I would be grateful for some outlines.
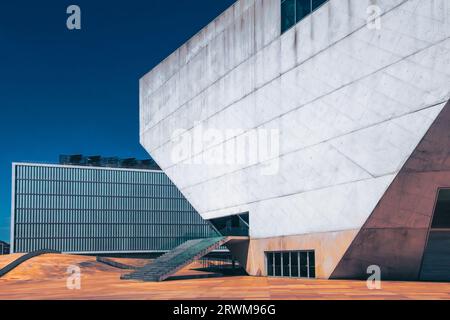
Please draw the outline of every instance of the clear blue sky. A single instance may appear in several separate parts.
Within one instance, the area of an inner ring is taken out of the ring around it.
[[[138,131],[138,80],[142,76],[228,7],[233,4],[235,0],[133,0],[125,1],[103,0],[60,0],[20,1],[0,1],[0,4],[0,163],[0,239],[9,241],[9,229],[11,190],[11,163],[16,161],[57,162],[59,154],[80,154],[146,158],[147,154],[139,144]],[[66,27],[66,8],[72,4],[80,5],[82,13],[82,31],[69,31]]]

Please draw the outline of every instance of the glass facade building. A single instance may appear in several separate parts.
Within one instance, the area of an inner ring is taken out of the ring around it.
[[[193,239],[217,236],[213,228],[205,222],[166,175],[161,171],[129,169],[33,164],[13,164],[13,188],[12,211],[11,246],[12,252],[29,252],[41,249],[52,249],[69,253],[139,253],[168,251],[188,240]]]

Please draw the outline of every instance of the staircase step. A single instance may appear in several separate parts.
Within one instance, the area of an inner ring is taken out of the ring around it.
[[[211,238],[190,240],[184,243],[150,263],[132,273],[123,275],[120,279],[127,280],[136,280],[154,282],[163,281],[182,268],[188,265],[196,259],[200,258],[212,251],[218,248],[227,242],[229,238],[223,237],[217,237],[215,238]]]

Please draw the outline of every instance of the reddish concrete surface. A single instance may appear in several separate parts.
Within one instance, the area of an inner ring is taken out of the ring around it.
[[[350,299],[393,299],[397,300],[410,299],[450,299],[450,283],[388,282],[382,282],[382,290],[369,290],[364,281],[299,280],[295,279],[282,279],[258,277],[226,277],[188,280],[175,280],[158,283],[148,283],[119,280],[120,276],[125,271],[97,263],[93,257],[88,257],[61,255],[44,255],[27,261],[0,280],[0,300],[23,299],[56,299],[60,300],[79,299],[107,299],[111,300],[126,299],[153,300],[170,300],[175,299],[202,300],[253,299],[251,300],[318,299],[322,300],[329,299],[339,300]],[[81,290],[69,290],[66,285],[67,279],[67,268],[72,265],[80,266],[81,272]],[[200,272],[188,268],[179,273],[183,275],[194,275]]]
[[[386,279],[407,280],[419,280],[422,262],[439,188],[450,187],[450,137],[449,133],[450,123],[450,101],[437,118],[391,185],[349,248],[330,278],[337,279],[346,279],[367,278],[367,266],[376,265],[380,267],[383,275]]]

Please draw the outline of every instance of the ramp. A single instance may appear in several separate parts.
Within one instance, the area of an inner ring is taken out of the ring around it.
[[[120,279],[129,280],[136,280],[148,282],[156,282],[163,281],[183,268],[200,258],[217,249],[224,244],[229,241],[229,237],[216,237],[214,238],[208,238],[192,240],[188,241],[143,267],[132,273],[123,275]]]

